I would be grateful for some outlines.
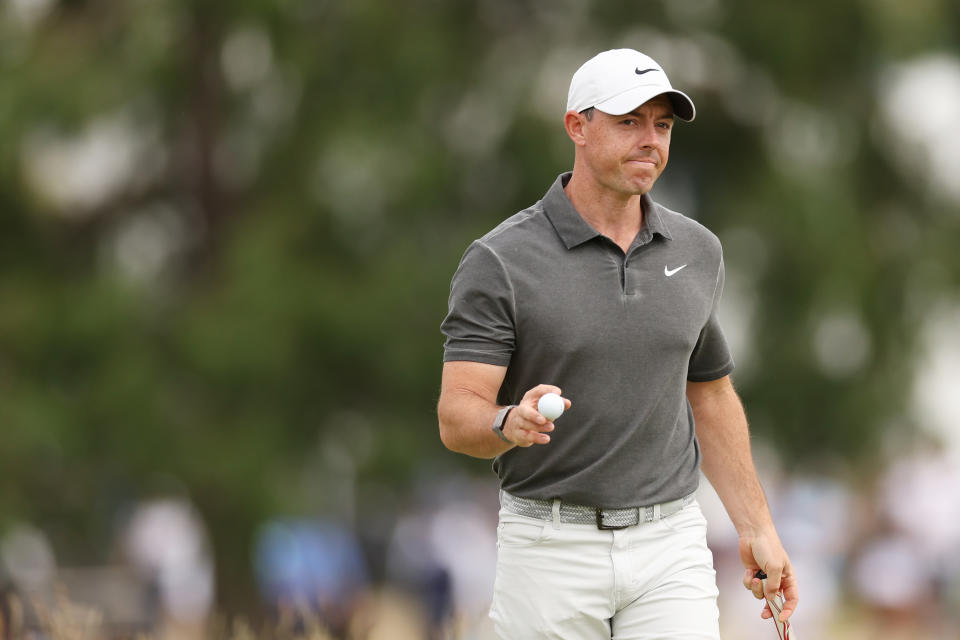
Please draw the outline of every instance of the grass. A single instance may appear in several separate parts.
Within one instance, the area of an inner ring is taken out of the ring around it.
[[[17,596],[9,596],[0,611],[0,640],[336,640],[328,631],[320,619],[303,608],[292,609],[282,616],[270,627],[257,630],[248,622],[240,618],[229,620],[217,616],[205,625],[187,625],[167,624],[163,630],[147,633],[140,631],[124,631],[110,628],[101,612],[69,600],[62,591],[56,595],[52,602],[37,600],[26,603]]]

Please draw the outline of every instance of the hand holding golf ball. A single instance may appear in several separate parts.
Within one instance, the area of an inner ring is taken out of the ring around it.
[[[556,393],[548,392],[540,397],[537,407],[540,414],[550,421],[554,421],[562,415],[565,408],[565,404],[563,398]]]
[[[548,444],[551,440],[550,432],[556,427],[552,422],[571,406],[571,401],[562,397],[560,387],[548,384],[541,384],[527,391],[519,404],[509,413],[502,430],[508,440],[519,447]]]

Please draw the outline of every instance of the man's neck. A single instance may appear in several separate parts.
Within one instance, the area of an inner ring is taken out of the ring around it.
[[[603,187],[588,177],[584,178],[585,172],[574,171],[564,190],[568,198],[582,218],[595,229],[615,242],[626,253],[643,224],[642,195],[624,195]]]

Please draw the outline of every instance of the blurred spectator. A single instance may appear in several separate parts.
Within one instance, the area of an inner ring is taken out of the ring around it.
[[[56,563],[53,550],[47,537],[42,531],[24,523],[18,523],[11,527],[0,539],[0,581],[7,581],[20,592],[26,595],[36,595],[51,589],[56,573]]]
[[[950,561],[960,550],[960,497],[957,492],[960,487],[960,469],[945,454],[935,451],[922,451],[896,461],[882,479],[879,502],[886,516],[898,529],[911,537],[916,543],[926,565],[935,572],[948,566]]]
[[[845,486],[829,476],[791,476],[780,472],[770,451],[759,456],[767,461],[767,467],[761,466],[760,473],[766,489],[773,516],[785,546],[791,550],[791,558],[806,595],[794,618],[794,624],[805,637],[828,637],[838,600],[846,555],[850,548],[854,532],[855,498]],[[760,618],[763,603],[753,598],[742,586],[743,568],[739,558],[737,534],[714,490],[702,476],[698,499],[708,523],[708,543],[713,553],[720,596],[721,622],[725,637],[762,640],[770,636],[773,624]]]
[[[350,529],[336,521],[302,519],[274,520],[265,525],[258,536],[255,553],[256,571],[262,595],[282,620],[291,620],[295,628],[304,628],[307,624],[317,621],[336,637],[347,638],[352,618],[368,588],[367,564],[356,538]]]
[[[910,630],[922,627],[922,622],[930,612],[929,604],[932,593],[930,575],[916,542],[903,534],[885,533],[864,544],[854,560],[852,571],[852,578],[857,595],[866,606],[877,629],[884,629],[889,635],[900,629]]]
[[[957,570],[960,551],[960,499],[956,493],[960,483],[960,469],[947,453],[932,445],[926,445],[894,461],[880,480],[877,507],[888,532],[870,541],[856,561],[854,573],[861,596],[888,624],[899,624],[915,628],[925,625],[933,629],[949,629],[956,602]]]
[[[144,502],[135,509],[124,532],[123,545],[129,559],[157,588],[165,623],[183,636],[200,632],[212,608],[214,595],[214,572],[205,529],[199,516],[189,502],[180,498],[161,498]]]
[[[482,504],[461,502],[442,505],[434,515],[430,524],[430,540],[436,559],[450,578],[451,585],[454,623],[457,637],[463,637],[488,628],[488,613],[492,598],[496,561],[496,512],[489,509],[484,509]]]
[[[0,636],[3,640],[16,637],[15,632],[24,628],[35,629],[39,622],[33,605],[37,600],[50,601],[53,592],[57,569],[53,549],[46,535],[38,529],[25,523],[15,523],[0,537]]]
[[[430,528],[431,512],[415,511],[401,517],[398,521],[388,547],[386,565],[387,578],[391,583],[415,597],[421,606],[429,629],[429,640],[438,640],[445,637],[453,616],[453,590],[450,572],[437,555],[432,542]]]
[[[421,482],[415,501],[422,506],[410,510],[399,519],[388,547],[386,564],[388,580],[417,595],[428,621],[430,638],[482,638],[493,637],[488,613],[492,597],[495,567],[497,511],[499,507],[496,486],[492,483],[474,481],[455,476],[429,476]]]

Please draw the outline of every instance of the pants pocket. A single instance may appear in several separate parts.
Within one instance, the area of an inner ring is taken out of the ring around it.
[[[498,547],[516,548],[535,545],[546,539],[549,528],[549,523],[532,520],[502,520],[498,526]]]

